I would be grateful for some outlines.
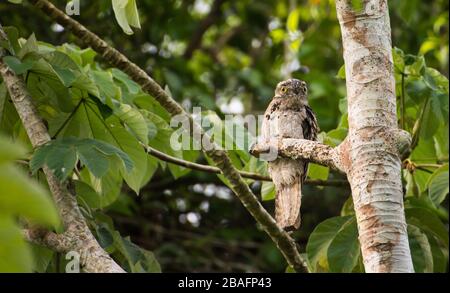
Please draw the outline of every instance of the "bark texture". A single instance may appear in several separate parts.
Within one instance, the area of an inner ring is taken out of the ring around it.
[[[337,171],[344,172],[343,166],[341,166],[341,161],[339,155],[338,149],[318,142],[304,139],[285,138],[278,141],[273,140],[266,143],[259,142],[251,147],[250,153],[255,156],[259,156],[270,151],[270,149],[278,151],[278,155],[288,158],[295,159],[303,159],[325,166],[327,166]]]
[[[210,141],[209,137],[205,134],[201,126],[193,120],[191,116],[156,82],[143,70],[118,51],[109,45],[103,40],[76,21],[57,8],[47,0],[29,0],[55,21],[70,31],[87,45],[93,49],[110,64],[120,69],[129,75],[130,78],[140,85],[145,92],[151,95],[173,116],[178,115],[182,115],[186,117],[192,127],[191,131],[201,134],[201,141]],[[305,263],[297,248],[295,241],[282,229],[278,226],[272,216],[267,212],[242,178],[239,172],[233,165],[225,150],[221,149],[217,144],[213,143],[207,149],[203,149],[204,153],[210,157],[230,183],[231,188],[244,206],[271,238],[285,258],[289,265],[293,267],[297,272],[303,272],[307,271]]]
[[[56,203],[65,228],[65,232],[59,235],[54,233],[38,230],[29,232],[27,236],[34,236],[40,242],[50,242],[55,250],[62,252],[75,251],[79,253],[81,269],[87,272],[125,272],[120,266],[116,264],[108,254],[102,249],[89,229],[85,220],[77,204],[76,197],[68,191],[66,186],[58,181],[50,169],[44,167],[43,171],[45,173],[50,190]],[[34,148],[38,147],[50,141],[50,136],[32,101],[32,99],[27,90],[24,81],[11,70],[3,61],[5,54],[4,50],[0,49],[0,73],[7,88],[10,96],[30,140]],[[0,23],[0,40],[6,41],[7,39],[2,27]]]
[[[341,159],[351,186],[359,233],[359,238],[366,272],[414,272],[408,241],[404,211],[401,177],[401,162],[398,148],[405,139],[405,133],[397,129],[395,85],[392,54],[391,33],[387,0],[376,0],[362,1],[361,11],[356,11],[350,0],[336,0],[337,13],[341,28],[346,72],[349,125],[349,135],[341,148],[342,154]]]
[[[149,146],[142,144],[145,149],[147,153],[159,159],[173,164],[200,171],[218,174],[220,174],[223,172],[218,168],[213,166],[200,164],[184,160],[174,157],[162,152],[155,149]],[[335,186],[348,187],[348,182],[345,180],[330,180],[310,179],[306,179],[304,182],[305,185],[320,186]],[[243,178],[247,178],[262,181],[272,181],[272,179],[268,176],[250,172],[242,171],[238,171]]]
[[[388,9],[386,0],[367,0],[355,1],[361,4],[359,11],[355,11],[351,0],[337,0],[336,4],[342,35],[346,73],[349,125],[349,132],[347,138],[335,148],[311,141],[298,139],[284,139],[254,146],[251,154],[258,155],[274,147],[281,156],[297,159],[305,159],[346,173],[351,187],[358,227],[361,249],[366,273],[405,272],[414,272],[407,234],[407,227],[404,213],[403,196],[401,177],[401,153],[411,145],[411,137],[409,133],[397,128],[395,85],[393,70],[392,47]]]

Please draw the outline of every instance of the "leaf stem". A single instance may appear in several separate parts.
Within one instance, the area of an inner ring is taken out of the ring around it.
[[[400,106],[400,111],[401,109],[400,118],[400,123],[401,129],[406,130],[405,127],[405,75],[402,71],[401,76],[401,87]]]
[[[75,114],[76,113],[78,109],[81,105],[83,101],[83,97],[78,103],[70,114],[64,122],[52,137],[52,139],[55,139],[58,135],[65,127]]]

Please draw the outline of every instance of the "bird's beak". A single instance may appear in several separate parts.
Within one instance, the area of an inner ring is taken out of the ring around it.
[[[282,97],[279,95],[275,95],[273,98],[275,99],[280,98]]]

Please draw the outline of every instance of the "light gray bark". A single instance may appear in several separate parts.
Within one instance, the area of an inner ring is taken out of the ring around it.
[[[336,0],[337,14],[340,23],[344,53],[348,105],[349,131],[347,138],[338,146],[334,148],[315,142],[297,139],[284,139],[264,145],[257,144],[254,149],[256,155],[270,148],[277,148],[279,155],[296,159],[304,159],[342,171],[346,173],[351,187],[358,227],[362,255],[366,272],[414,272],[407,234],[402,192],[400,151],[412,142],[410,134],[397,128],[395,85],[393,66],[391,38],[387,0],[374,0],[360,1],[361,7],[360,11],[354,11],[351,0]]]
[[[397,147],[409,136],[397,129],[395,85],[393,66],[390,22],[387,1],[383,0],[362,1],[361,11],[355,11],[349,0],[336,0],[337,13],[341,28],[346,72],[349,125],[349,133],[344,146],[340,149],[345,153],[343,164],[350,182],[358,226],[360,243],[366,272],[414,272],[409,246],[404,212],[401,176],[401,161]]]

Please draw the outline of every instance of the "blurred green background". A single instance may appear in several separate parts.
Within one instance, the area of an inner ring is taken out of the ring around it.
[[[290,1],[286,0],[233,1],[221,0],[167,0],[163,1],[139,0],[138,5],[142,28],[133,35],[126,35],[117,24],[109,0],[81,1],[81,15],[74,17],[143,68],[160,84],[168,85],[173,96],[188,109],[196,105],[215,111],[221,116],[225,114],[259,114],[264,111],[272,96],[275,84],[289,75],[307,81],[309,88],[309,102],[317,115],[321,130],[328,131],[336,128],[345,109],[345,81],[336,77],[343,63],[340,30],[333,1],[307,0]],[[121,235],[129,236],[134,243],[153,251],[164,272],[205,271],[229,272],[244,271],[285,271],[285,264],[281,255],[263,231],[255,226],[255,222],[237,199],[214,174],[194,172],[176,179],[159,169],[150,182],[137,196],[124,187],[118,201],[107,209]],[[393,45],[410,54],[424,54],[428,67],[434,67],[448,78],[448,1],[389,0]],[[301,229],[293,234],[303,252],[309,235],[316,225],[326,219],[340,214],[341,207],[351,193],[347,187],[330,187],[322,188],[307,186],[304,190],[304,201],[302,205],[303,223]],[[71,42],[83,46],[76,38],[29,5],[17,6],[1,1],[0,6],[1,23],[19,28],[21,36],[28,37],[33,31],[38,39],[56,45]],[[273,201],[265,201],[264,205],[273,213]],[[59,7],[64,7],[66,0],[51,1]],[[255,183],[252,187],[258,195],[261,184]],[[329,178],[340,178],[335,173]]]

